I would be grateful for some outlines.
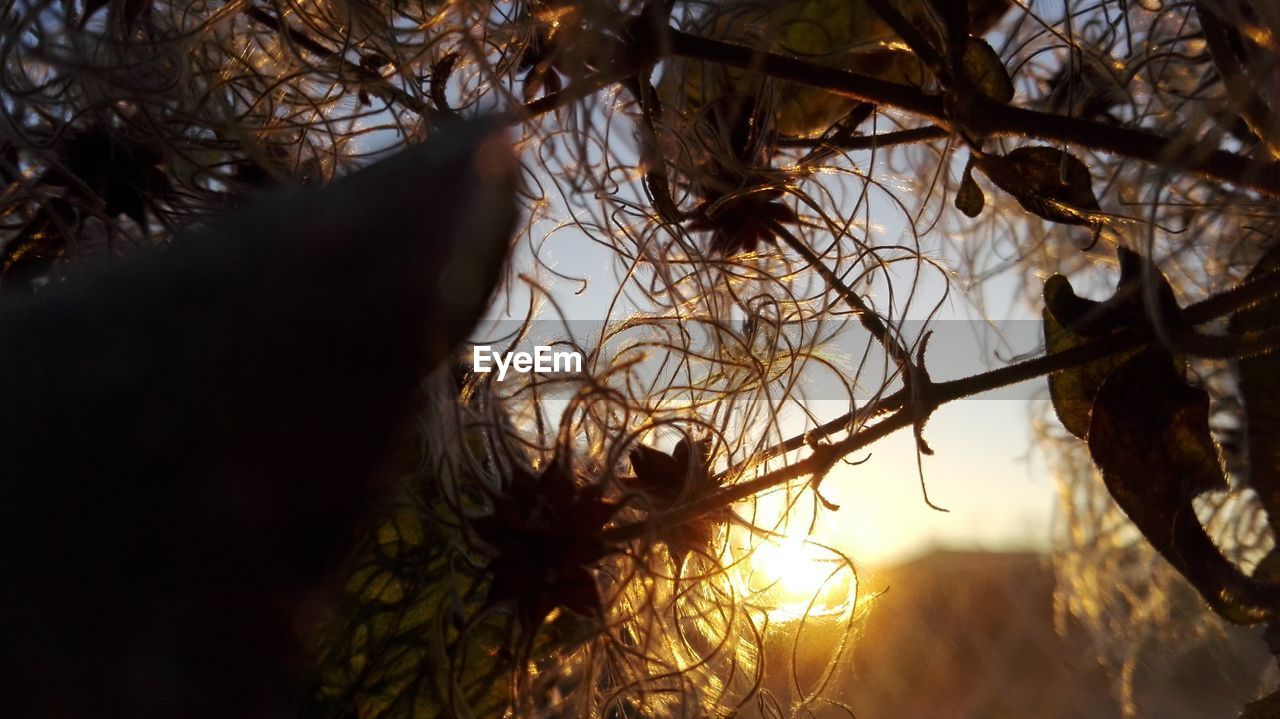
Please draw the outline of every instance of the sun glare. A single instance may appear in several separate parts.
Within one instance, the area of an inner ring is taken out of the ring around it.
[[[752,535],[742,529],[731,545],[742,588],[754,604],[767,610],[774,621],[848,613],[853,606],[857,585],[853,566],[840,553],[813,540],[801,532],[786,532],[789,524],[781,514],[782,506],[778,507],[778,522],[772,523],[760,521],[758,505],[757,521],[759,526],[777,526],[780,531],[766,536]]]

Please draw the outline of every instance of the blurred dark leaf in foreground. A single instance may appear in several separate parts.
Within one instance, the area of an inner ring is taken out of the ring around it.
[[[179,238],[172,248],[73,272],[67,283],[0,303],[0,447],[6,484],[0,510],[0,654],[8,715],[37,717],[259,717],[295,715],[302,647],[334,588],[333,581],[364,510],[380,493],[393,441],[412,409],[415,386],[473,326],[495,286],[515,220],[513,156],[500,135],[475,125],[442,129],[434,139],[321,189],[277,194]]]

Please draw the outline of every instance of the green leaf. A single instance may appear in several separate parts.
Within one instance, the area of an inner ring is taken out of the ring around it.
[[[1012,100],[1014,95],[1014,87],[1002,60],[996,52],[985,40],[975,37],[970,37],[965,47],[963,58],[963,72],[968,81],[983,94],[1001,103],[1006,103]]]
[[[985,204],[985,195],[972,176],[972,169],[974,165],[972,155],[964,169],[961,183],[955,198],[955,206],[968,217],[975,218],[980,214]]]
[[[1280,526],[1280,354],[1271,352],[1239,359],[1236,367],[1239,379],[1239,390],[1244,403],[1245,427],[1249,483],[1257,491],[1273,527]],[[1280,298],[1273,296],[1235,313],[1230,322],[1229,333],[1239,336],[1280,326]],[[1280,244],[1262,258],[1247,277],[1251,280],[1260,275],[1280,269]]]
[[[1020,147],[1003,156],[997,155],[980,156],[976,160],[977,167],[995,184],[1013,196],[1028,211],[1050,221],[1074,225],[1095,225],[1099,220],[1096,214],[1100,208],[1092,189],[1092,178],[1086,165],[1074,155],[1050,146]]]
[[[1191,499],[1205,492],[1227,489],[1227,482],[1208,423],[1209,396],[1203,389],[1189,385],[1167,351],[1153,346],[1132,357],[1103,381],[1092,409],[1088,434],[1089,449],[1112,496],[1153,547],[1189,580],[1216,612],[1230,621],[1245,624],[1267,621],[1275,615],[1280,586],[1253,581],[1222,555],[1197,518]]]
[[[506,680],[514,666],[508,645],[513,617],[508,613],[480,614],[487,577],[462,559],[458,549],[460,538],[438,526],[424,522],[412,509],[400,509],[378,525],[348,580],[343,611],[330,622],[319,648],[308,710],[314,716],[336,716],[352,709],[357,716],[418,717],[456,716],[456,707],[464,705],[473,716],[501,716],[509,702]]]

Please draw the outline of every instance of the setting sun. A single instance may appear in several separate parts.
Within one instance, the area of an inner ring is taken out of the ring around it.
[[[786,537],[779,540],[767,540],[755,546],[747,567],[747,586],[770,606],[771,616],[778,618],[840,614],[852,607],[856,585],[852,566],[836,552],[801,538]]]
[[[755,516],[759,526],[772,527],[774,532],[768,536],[753,535],[743,530],[733,530],[730,548],[742,588],[755,604],[766,609],[772,619],[781,620],[846,613],[853,607],[857,586],[853,563],[840,552],[795,529],[797,509],[794,502],[782,501],[778,494],[758,499],[755,508]]]

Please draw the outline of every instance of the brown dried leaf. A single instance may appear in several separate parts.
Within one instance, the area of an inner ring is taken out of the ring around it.
[[[972,156],[964,169],[962,180],[954,201],[957,208],[968,217],[975,218],[980,214],[985,204],[985,195],[972,176],[972,170],[974,163]]]
[[[1080,439],[1087,439],[1092,405],[1103,380],[1134,353],[1129,352],[1111,356],[1049,375],[1048,380],[1052,404],[1059,419],[1067,430]],[[1061,275],[1053,275],[1046,283],[1044,289],[1045,307],[1043,311],[1043,326],[1046,348],[1049,352],[1061,352],[1083,344],[1099,334],[1084,329],[1085,323],[1101,311],[1102,303],[1077,297],[1067,279]]]
[[[1050,146],[1020,147],[1005,155],[990,155],[977,157],[976,164],[997,186],[1014,196],[1025,209],[1049,221],[1075,225],[1092,225],[1098,223],[1095,214],[1100,208],[1092,189],[1092,178],[1086,165],[1074,155]]]
[[[1208,423],[1209,397],[1203,389],[1187,384],[1167,351],[1152,346],[1130,359],[1104,379],[1093,405],[1088,432],[1089,449],[1113,498],[1156,550],[1188,579],[1215,611],[1231,622],[1250,624],[1269,620],[1275,615],[1280,586],[1258,582],[1246,576],[1220,552],[1197,518],[1191,499],[1207,491],[1226,490],[1227,482]]]
[[[963,71],[965,76],[972,85],[985,95],[1001,103],[1006,103],[1012,100],[1014,95],[1014,87],[1002,60],[996,52],[984,39],[972,37],[968,39],[963,56]]]

